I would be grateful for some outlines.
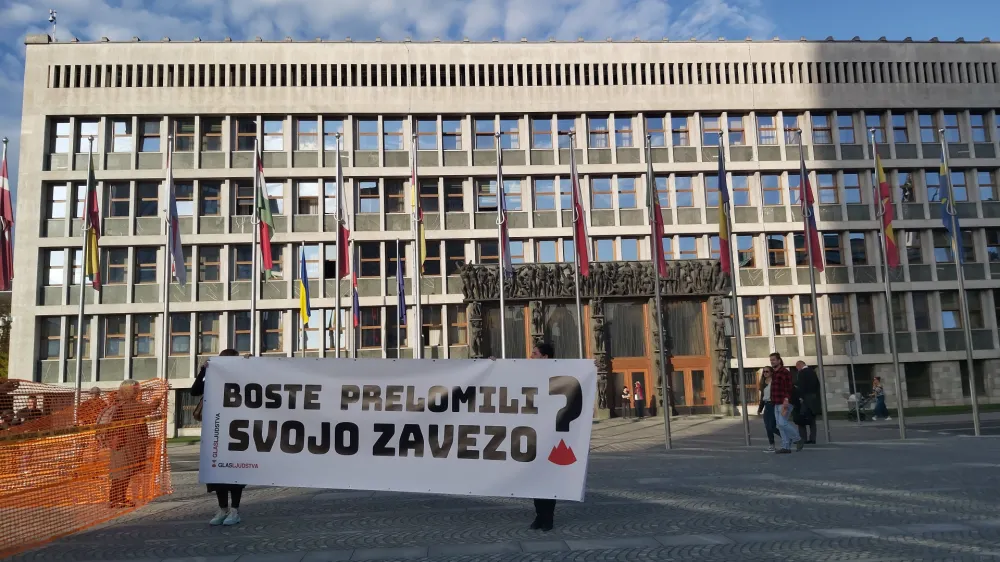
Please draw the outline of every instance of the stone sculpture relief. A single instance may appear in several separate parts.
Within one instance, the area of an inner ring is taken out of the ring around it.
[[[713,365],[720,403],[724,405],[732,404],[732,382],[729,361],[730,356],[729,343],[725,333],[725,320],[722,296],[712,296],[709,301],[710,318],[711,324]]]

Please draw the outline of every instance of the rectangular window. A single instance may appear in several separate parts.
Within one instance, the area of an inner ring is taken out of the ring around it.
[[[891,115],[893,132],[893,141],[897,144],[902,144],[909,143],[909,139],[907,119],[905,113],[894,113]]]
[[[444,119],[442,122],[442,144],[443,150],[463,150],[461,126],[461,120],[457,119]]]
[[[832,128],[829,114],[812,114],[813,144],[833,144]]]
[[[795,324],[792,303],[792,297],[784,296],[774,296],[771,298],[774,330],[773,335],[778,336],[795,335]]]
[[[866,245],[865,234],[864,232],[850,232],[848,234],[853,265],[868,265],[867,249]]]
[[[843,174],[844,190],[845,202],[849,204],[859,204],[863,203],[862,198],[859,174],[846,172]]]
[[[195,121],[194,117],[183,117],[173,119],[174,151],[179,152],[193,152],[195,144]]]
[[[541,117],[533,117],[531,120],[531,133],[532,137],[531,144],[531,148],[536,149],[553,149],[552,134],[552,121],[551,117],[539,118]]]
[[[403,181],[399,179],[384,179],[385,203],[386,213],[404,213],[404,192]]]
[[[859,315],[859,325],[860,333],[867,334],[877,333],[876,320],[876,315],[874,302],[872,294],[857,294],[856,296]]]
[[[952,170],[950,175],[952,194],[953,200],[963,202],[968,200],[968,192],[966,182],[966,176],[965,171],[959,170]]]
[[[977,174],[977,182],[980,201],[993,201],[997,200],[997,184],[995,171],[984,170],[980,169]]]
[[[51,152],[61,154],[70,153],[71,145],[72,130],[69,121],[53,121],[54,134],[52,140]]]
[[[140,152],[151,153],[160,152],[160,129],[161,121],[157,119],[155,120],[140,120]]]
[[[218,152],[223,150],[222,140],[223,124],[223,119],[214,117],[203,117],[200,119],[201,129],[201,152]]]
[[[234,349],[241,353],[247,353],[251,351],[252,344],[250,312],[245,311],[231,312],[232,324],[232,344]]]
[[[705,197],[706,206],[709,208],[718,208],[720,200],[719,181],[719,177],[716,175],[706,175],[704,179]]]
[[[155,283],[158,281],[156,271],[157,248],[135,248],[135,265],[136,269],[135,284],[141,284]]]
[[[311,118],[299,118],[295,120],[296,136],[296,150],[301,151],[314,151],[318,150],[318,120]]]
[[[774,115],[757,115],[758,140],[758,144],[763,145],[778,145],[777,126],[777,117]]]
[[[733,174],[731,178],[731,189],[732,205],[741,207],[750,206],[750,190],[751,176],[745,175]]]
[[[671,117],[672,138],[673,146],[690,146],[691,142],[690,133],[690,116],[684,116],[676,115]]]
[[[684,260],[691,259],[698,259],[698,254],[697,243],[698,237],[692,236],[678,236],[678,259]]]
[[[674,253],[673,240],[672,236],[666,236],[661,239],[662,250],[666,260],[674,259]],[[568,239],[569,248],[572,249],[572,239]]]
[[[918,121],[920,132],[920,138],[922,143],[935,143],[939,142],[939,136],[937,124],[933,114],[927,113],[920,113],[918,116]]]
[[[785,245],[785,235],[781,234],[766,234],[765,240],[768,256],[768,265],[772,267],[788,267],[787,256]]]
[[[665,118],[662,116],[645,116],[646,133],[650,136],[650,147],[665,147]]]
[[[537,240],[535,246],[535,261],[539,263],[556,263],[559,261],[558,256],[558,240]]]
[[[235,124],[234,128],[236,132],[236,151],[252,151],[255,149],[257,137],[257,125],[255,117],[240,117],[235,119]]]
[[[449,328],[449,346],[464,346],[468,345],[468,332],[467,309],[466,305],[462,304],[448,304],[447,309]]]
[[[387,119],[383,121],[383,147],[385,151],[400,151],[404,150],[403,133],[403,121],[399,119]]]
[[[970,125],[973,142],[980,143],[986,143],[991,141],[986,124],[986,115],[973,113],[970,116]]]
[[[684,175],[675,175],[674,180],[676,207],[693,207],[694,194],[693,177]]]
[[[381,348],[382,344],[381,308],[377,307],[361,307],[360,313],[361,348],[368,349]]]
[[[608,117],[591,117],[588,119],[589,123],[589,147],[593,149],[605,149],[610,147],[609,138]]]
[[[592,209],[599,210],[613,209],[613,195],[612,191],[611,178],[607,177],[590,177],[592,201]]]
[[[359,269],[360,277],[379,277],[381,274],[381,242],[358,242],[356,245],[358,250],[359,258]]]
[[[107,277],[105,283],[109,285],[119,284],[123,284],[127,282],[128,259],[128,250],[124,248],[115,248],[113,249],[108,249],[106,254],[107,258]]]
[[[365,214],[376,214],[380,213],[381,204],[380,203],[380,195],[377,180],[357,180],[358,190],[358,213]]]
[[[756,267],[755,259],[754,238],[752,235],[736,235],[736,243],[739,263],[738,267],[751,269]]]
[[[634,146],[633,127],[633,119],[630,115],[629,117],[615,117],[614,121],[615,129],[615,143],[617,148],[629,148]]]
[[[907,301],[905,293],[895,292],[892,293],[893,299],[893,315],[894,327],[896,332],[908,332],[907,307]]]
[[[969,317],[970,329],[975,330],[980,330],[986,328],[983,306],[982,305],[982,298],[985,294],[985,291],[974,290],[976,291],[966,291],[966,295]]]
[[[702,142],[703,146],[710,147],[714,147],[718,146],[722,134],[721,125],[721,116],[702,116],[702,134],[703,138]]]
[[[931,327],[929,298],[929,294],[925,292],[912,292],[915,331],[930,331]]]
[[[323,117],[323,133],[324,151],[336,151],[338,147],[337,138],[339,134],[343,140],[344,124],[343,118]],[[347,148],[341,143],[342,150]]]
[[[253,255],[252,247],[249,245],[240,245],[236,246],[231,246],[231,253],[233,260],[233,281],[247,281],[252,279],[253,273],[252,265]]]
[[[500,146],[502,150],[520,150],[519,120],[508,118],[500,118]]]
[[[985,230],[988,260],[992,263],[1000,263],[1000,229],[989,228]],[[1000,301],[996,304],[1000,305]]]
[[[853,114],[837,114],[838,134],[838,139],[840,144],[856,144],[854,121]]]
[[[221,282],[221,246],[198,246],[199,266],[199,282]]]
[[[741,146],[746,144],[745,123],[745,116],[741,115],[730,115],[727,116],[728,132],[728,141],[731,146]]]
[[[955,113],[945,113],[943,116],[943,120],[945,132],[945,138],[947,143],[958,143],[962,142],[962,138],[958,115]]]
[[[492,118],[478,118],[474,119],[474,133],[475,139],[474,150],[495,150],[495,137],[496,127],[494,119]]]
[[[843,250],[841,236],[839,233],[820,233],[824,246],[825,264],[828,266],[837,266],[846,265],[843,254]]]
[[[192,181],[182,181],[174,183],[176,205],[178,216],[183,217],[189,217],[194,215],[194,186]]]
[[[46,317],[39,320],[39,360],[60,359],[60,354],[62,341],[61,330],[61,319],[58,317]]]
[[[95,120],[81,120],[78,124],[79,129],[78,146],[78,153],[87,154],[90,150],[90,137],[94,138],[94,152],[99,152],[100,148],[100,130],[99,121]]]
[[[440,347],[443,343],[443,330],[441,305],[425,306],[422,307],[422,313],[421,340],[424,345],[430,347]]]
[[[130,209],[131,191],[129,182],[113,183],[109,185],[109,201],[107,217],[126,218],[129,216]]]
[[[427,151],[437,150],[438,146],[437,126],[437,122],[436,118],[430,118],[428,119],[419,119],[416,121],[417,129],[417,144],[418,150],[429,150]]]
[[[77,333],[77,318],[70,316],[67,320],[67,335],[66,344],[67,350],[67,359],[76,359]],[[82,334],[82,357],[85,359],[91,358],[90,347],[90,334],[91,318],[87,316],[84,320]],[[58,319],[56,319],[56,326],[58,326]]]
[[[62,249],[56,250],[47,250],[45,281],[46,286],[60,286],[64,284],[65,279],[66,251]]]
[[[108,358],[121,358],[125,357],[126,325],[126,320],[124,315],[114,315],[104,317],[104,336],[105,340],[103,357]]]
[[[633,209],[637,208],[636,177],[627,177],[619,176],[617,180],[618,190],[618,198],[619,208],[624,209]]]
[[[125,119],[116,119],[111,122],[113,138],[112,143],[112,152],[117,153],[131,153],[133,150],[133,135],[132,120],[127,118]]]
[[[283,340],[283,311],[267,310],[261,312],[261,347],[260,351],[263,353],[278,353],[284,351]]]
[[[133,357],[154,357],[157,351],[155,347],[156,317],[152,315],[134,315],[132,318],[133,334]]]
[[[466,261],[465,250],[465,240],[445,240],[446,275],[456,275],[462,265]]]
[[[963,329],[962,320],[958,298],[958,291],[941,291],[940,295],[941,311],[941,327],[945,330],[952,330]]]
[[[933,231],[932,235],[934,243],[934,258],[936,263],[952,263],[954,260],[954,256],[949,237],[945,231],[941,230],[942,231]]]
[[[544,211],[555,210],[555,180],[551,178],[535,178],[533,181],[534,185],[533,194],[534,197],[533,204],[535,211]]]
[[[802,321],[802,333],[805,335],[811,335],[815,333],[815,319],[812,299],[810,295],[800,295],[799,297],[801,321]]]
[[[159,198],[159,184],[155,182],[138,182],[137,187],[136,217],[156,217],[158,214]]]
[[[866,129],[870,132],[874,131],[875,143],[882,144],[886,142],[886,133],[884,119],[881,113],[872,114],[873,113],[865,113]]]
[[[445,200],[445,211],[449,213],[456,212],[464,212],[464,182],[459,179],[453,179],[447,178],[444,180]]]
[[[426,213],[435,213],[439,212],[439,196],[438,181],[435,179],[419,180],[419,188],[420,208]]]
[[[275,118],[265,118],[263,122],[263,127],[264,131],[263,138],[263,151],[284,151],[284,120]]]
[[[48,211],[46,216],[50,219],[61,219],[66,217],[67,197],[67,186],[63,184],[61,185],[53,185],[49,186]]]
[[[202,180],[199,185],[200,197],[199,209],[199,214],[203,216],[217,216],[220,214],[221,186],[221,182],[207,181]]]
[[[576,119],[572,117],[563,117],[561,116],[557,118],[557,123],[558,145],[560,149],[568,149],[576,146],[576,142],[575,137],[571,137],[570,133],[576,129]]]
[[[366,151],[376,151],[379,149],[378,142],[378,123],[377,119],[366,118],[357,120],[357,135],[356,144],[357,150]]]
[[[783,198],[781,186],[780,175],[774,174],[761,174],[761,185],[763,201],[766,206],[779,206],[783,204]]]
[[[796,144],[800,141],[801,128],[800,117],[803,116],[785,113],[783,116],[783,126],[785,139],[785,143],[789,145]]]
[[[639,261],[639,238],[622,237],[620,243],[621,250],[618,258],[622,261]]]
[[[522,181],[519,179],[508,179],[504,178],[504,188],[505,206],[508,211],[521,211],[523,207],[522,186]]]
[[[741,297],[744,326],[744,333],[745,337],[757,337],[762,336],[760,317],[760,297]]]
[[[830,173],[817,173],[817,187],[820,204],[838,204],[838,192],[834,174]]]
[[[838,295],[828,295],[830,305],[831,315],[831,325],[832,333],[836,334],[853,333],[849,295],[838,294]]]
[[[595,238],[593,242],[593,253],[595,261],[616,261],[614,239],[610,238]]]

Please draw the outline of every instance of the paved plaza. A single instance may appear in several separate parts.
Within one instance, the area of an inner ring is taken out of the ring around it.
[[[215,511],[215,500],[197,482],[197,446],[172,447],[175,493],[127,517],[13,558],[19,561],[109,561],[316,562],[354,560],[422,560],[438,562],[619,561],[675,560],[696,561],[772,560],[806,561],[841,560],[1000,560],[1000,439],[964,437],[967,417],[912,420],[907,442],[898,442],[895,421],[867,423],[860,428],[839,418],[832,421],[833,444],[822,443],[792,455],[767,455],[760,420],[752,417],[753,447],[745,448],[739,420],[696,417],[674,419],[675,451],[665,452],[661,421],[623,422],[616,420],[595,424],[586,502],[558,504],[555,529],[549,533],[527,530],[533,515],[530,500],[279,488],[247,488],[241,511],[244,523],[232,528],[209,528],[207,521]],[[997,427],[997,418],[985,419],[984,426]]]

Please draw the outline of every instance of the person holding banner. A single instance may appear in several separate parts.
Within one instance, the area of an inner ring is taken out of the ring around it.
[[[235,484],[207,484],[208,493],[216,493],[219,509],[209,523],[213,526],[223,525],[228,526],[236,525],[241,522],[238,510],[245,485]],[[208,362],[206,362],[200,369],[190,390],[191,396],[203,396]],[[219,357],[239,356],[238,352],[233,349],[226,349],[220,352]]]
[[[556,499],[537,499],[533,499],[536,516],[529,528],[533,530],[552,531],[554,523],[554,511],[556,504]],[[551,359],[554,355],[554,350],[552,345],[546,342],[540,342],[532,349],[531,359]]]

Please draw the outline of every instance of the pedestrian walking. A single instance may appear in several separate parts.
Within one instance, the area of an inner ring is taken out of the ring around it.
[[[782,444],[781,448],[775,451],[778,454],[787,454],[791,452],[791,445],[795,445],[797,450],[802,450],[803,444],[792,421],[792,398],[793,382],[790,372],[785,366],[779,353],[771,353],[770,360],[772,371],[772,377],[770,394],[775,407],[775,421],[780,433]]]
[[[212,483],[207,485],[207,492],[216,494],[219,509],[208,523],[213,526],[223,525],[228,526],[239,524],[241,520],[239,513],[240,502],[245,485],[235,484]],[[200,369],[190,390],[191,396],[203,396],[208,364],[207,361]],[[230,357],[240,355],[235,349],[226,349],[220,352],[219,357]],[[197,420],[201,421],[201,413],[202,401],[196,408],[195,416]],[[206,431],[203,426],[202,431]]]
[[[626,384],[623,388],[621,397],[622,401],[622,416],[625,420],[631,417],[631,393],[629,388]]]
[[[796,365],[797,371],[793,394],[795,398],[793,405],[798,409],[797,416],[794,420],[798,428],[801,441],[807,444],[816,444],[816,420],[822,411],[819,379],[814,369],[806,365],[804,361],[798,361]]]
[[[635,406],[635,411],[638,418],[643,419],[645,415],[645,403],[644,392],[641,384],[639,381],[635,381],[633,391],[633,395]]]
[[[772,453],[776,452],[775,445],[775,435],[777,432],[774,403],[772,402],[771,395],[772,369],[769,367],[764,367],[761,372],[760,378],[758,384],[760,395],[760,400],[758,408],[758,415],[763,417],[764,426],[769,445],[765,452]]]
[[[873,421],[877,421],[882,416],[886,421],[891,420],[886,404],[884,388],[880,376],[875,376],[872,383],[873,389],[872,394],[875,399],[875,406],[873,412]]]

